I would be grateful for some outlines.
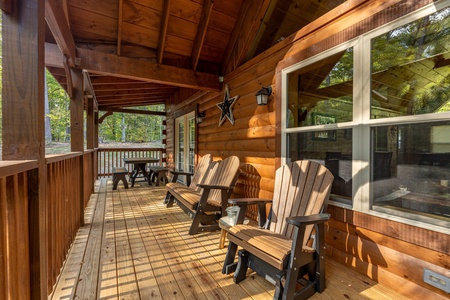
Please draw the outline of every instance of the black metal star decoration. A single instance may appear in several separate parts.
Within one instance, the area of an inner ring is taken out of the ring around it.
[[[219,122],[219,128],[225,121],[225,119],[228,119],[233,126],[234,124],[234,117],[232,109],[237,100],[238,100],[239,96],[230,97],[230,94],[228,85],[226,85],[225,88],[224,98],[223,102],[219,103],[216,104],[219,109],[221,110],[221,114]]]

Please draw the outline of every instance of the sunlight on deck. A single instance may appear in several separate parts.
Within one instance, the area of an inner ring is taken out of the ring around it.
[[[151,187],[143,183],[136,183],[135,188],[125,189],[120,184],[118,190],[112,191],[112,181],[104,179],[96,185],[96,193],[92,195],[85,214],[85,226],[79,229],[77,237],[68,256],[60,277],[49,299],[234,299],[272,299],[274,287],[260,276],[251,273],[248,278],[239,284],[234,284],[232,277],[221,273],[222,264],[227,249],[219,249],[219,232],[203,233],[191,236],[187,233],[192,220],[178,207],[167,208],[162,204],[166,192],[164,187]],[[329,259],[327,259],[327,288],[323,294],[315,294],[312,299],[404,299],[364,277]]]

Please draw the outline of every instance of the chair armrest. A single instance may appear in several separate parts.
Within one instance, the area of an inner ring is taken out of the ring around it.
[[[212,185],[204,184],[200,184],[202,183],[196,185],[198,186],[205,189],[214,189],[227,190],[233,187],[227,186]]]
[[[308,216],[305,216],[287,217],[286,220],[287,223],[298,227],[308,225],[317,224],[326,222],[330,218],[330,214],[324,213],[321,214],[317,214]]]
[[[233,199],[228,199],[228,203],[240,206],[257,204],[266,203],[271,203],[272,201],[272,199],[253,198],[237,198]]]

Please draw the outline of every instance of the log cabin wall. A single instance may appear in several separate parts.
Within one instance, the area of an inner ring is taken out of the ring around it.
[[[215,104],[223,102],[224,93],[208,93],[191,96],[180,104],[168,107],[168,136],[174,137],[174,118],[185,105],[197,105],[199,111],[205,112],[205,117],[202,123],[198,125],[198,147],[196,152],[199,157],[211,152],[215,159],[222,159],[231,155],[237,155],[240,159],[242,172],[233,196],[272,198],[275,169],[280,166],[281,148],[280,126],[281,122],[281,70],[342,43],[418,9],[434,2],[430,0],[415,1],[401,0],[375,1],[354,0],[347,2],[289,37],[224,77],[224,85],[228,84],[231,97],[240,96],[233,109],[235,121],[234,127],[227,119],[222,126],[218,126],[220,113]],[[327,254],[334,259],[396,290],[400,290],[414,299],[420,299],[432,296],[438,299],[448,298],[448,294],[424,282],[422,276],[425,267],[441,274],[448,274],[450,269],[450,238],[447,234],[413,226],[336,206],[330,205],[329,212],[333,216],[328,226],[327,243]],[[263,86],[272,85],[273,93],[268,105],[260,107],[256,105],[255,94]],[[168,139],[168,155],[173,163],[173,140]]]

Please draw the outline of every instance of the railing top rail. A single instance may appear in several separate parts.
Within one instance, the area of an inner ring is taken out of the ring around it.
[[[84,155],[82,151],[78,151],[80,152],[72,152],[61,154],[56,154],[46,155],[46,164],[54,163],[60,161]]]
[[[116,151],[120,152],[133,151],[161,151],[165,148],[124,148],[117,147],[115,148],[98,148],[98,152],[107,152]]]
[[[18,160],[16,161],[0,161],[0,178],[5,177],[24,172],[34,169],[38,167],[38,163],[37,160]]]

